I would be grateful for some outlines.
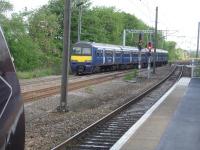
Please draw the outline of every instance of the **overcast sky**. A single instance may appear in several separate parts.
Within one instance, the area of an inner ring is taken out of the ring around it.
[[[200,14],[199,9],[200,5],[200,1],[196,0],[90,0],[93,2],[93,6],[114,6],[118,9],[135,15],[149,25],[154,27],[155,15],[155,7],[158,6],[159,8],[158,23],[159,21],[158,28],[160,30],[172,30],[167,33],[168,35],[167,39],[176,41],[180,47],[190,49],[196,49],[197,35],[197,26],[200,19]],[[37,8],[48,2],[48,0],[9,0],[14,6],[16,11],[22,10],[25,6],[29,9]]]

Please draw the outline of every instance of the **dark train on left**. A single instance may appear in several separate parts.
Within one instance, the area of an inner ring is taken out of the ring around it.
[[[25,137],[25,127],[24,108],[22,98],[20,94],[20,87],[19,82],[17,78],[15,68],[12,61],[9,49],[1,28],[0,29],[0,150],[22,150],[24,149]]]

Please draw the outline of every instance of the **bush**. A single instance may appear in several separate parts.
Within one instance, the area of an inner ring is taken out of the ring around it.
[[[42,53],[39,49],[38,45],[32,41],[29,37],[21,37],[21,38],[14,40],[10,44],[11,54],[12,54],[14,58],[14,62],[17,68],[17,70],[22,71],[26,71],[41,67],[42,63]]]

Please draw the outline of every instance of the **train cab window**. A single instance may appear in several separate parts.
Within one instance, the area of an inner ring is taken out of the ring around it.
[[[74,47],[73,50],[72,54],[75,55],[81,55],[82,51],[81,53],[81,47]]]
[[[2,114],[3,110],[11,95],[11,91],[12,91],[10,86],[0,75],[0,114]]]
[[[91,48],[82,48],[82,55],[92,55],[91,50]]]

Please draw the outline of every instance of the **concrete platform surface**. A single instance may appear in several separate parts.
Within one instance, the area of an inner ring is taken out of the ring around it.
[[[161,139],[161,140],[158,146],[157,145],[157,150],[200,150],[200,79],[194,78],[193,78],[190,83],[187,91],[176,111],[169,125]]]
[[[179,127],[180,124],[173,125],[174,119],[179,114],[185,112],[186,114],[188,110],[194,113],[192,107],[186,106],[191,104],[185,104],[180,113],[177,113],[184,102],[186,101],[185,98],[193,93],[187,94],[192,91],[189,89],[195,86],[199,89],[199,95],[200,93],[200,78],[198,84],[197,81],[192,79],[190,84],[190,78],[181,78],[179,82],[178,82],[164,95],[161,98],[151,109],[147,111],[143,117],[126,132],[122,138],[118,140],[116,144],[110,149],[113,150],[156,150],[178,150],[170,146],[174,144],[176,147],[176,140],[182,144],[183,139],[178,140],[176,135],[184,136],[182,130],[185,127]],[[181,120],[184,125],[184,116]],[[200,112],[200,103],[198,107]],[[193,82],[197,83],[193,86]],[[173,135],[173,139],[169,140],[170,139]],[[187,88],[189,84],[191,87]],[[193,119],[186,119],[191,121]],[[199,125],[199,132],[200,130],[200,123]],[[195,99],[196,94],[193,98]],[[191,132],[195,130],[190,129],[192,130]],[[200,113],[199,118],[200,120]],[[195,127],[197,129],[196,125]],[[184,129],[187,130],[187,128]],[[200,133],[199,136],[200,138]],[[189,150],[191,149],[186,149]]]

